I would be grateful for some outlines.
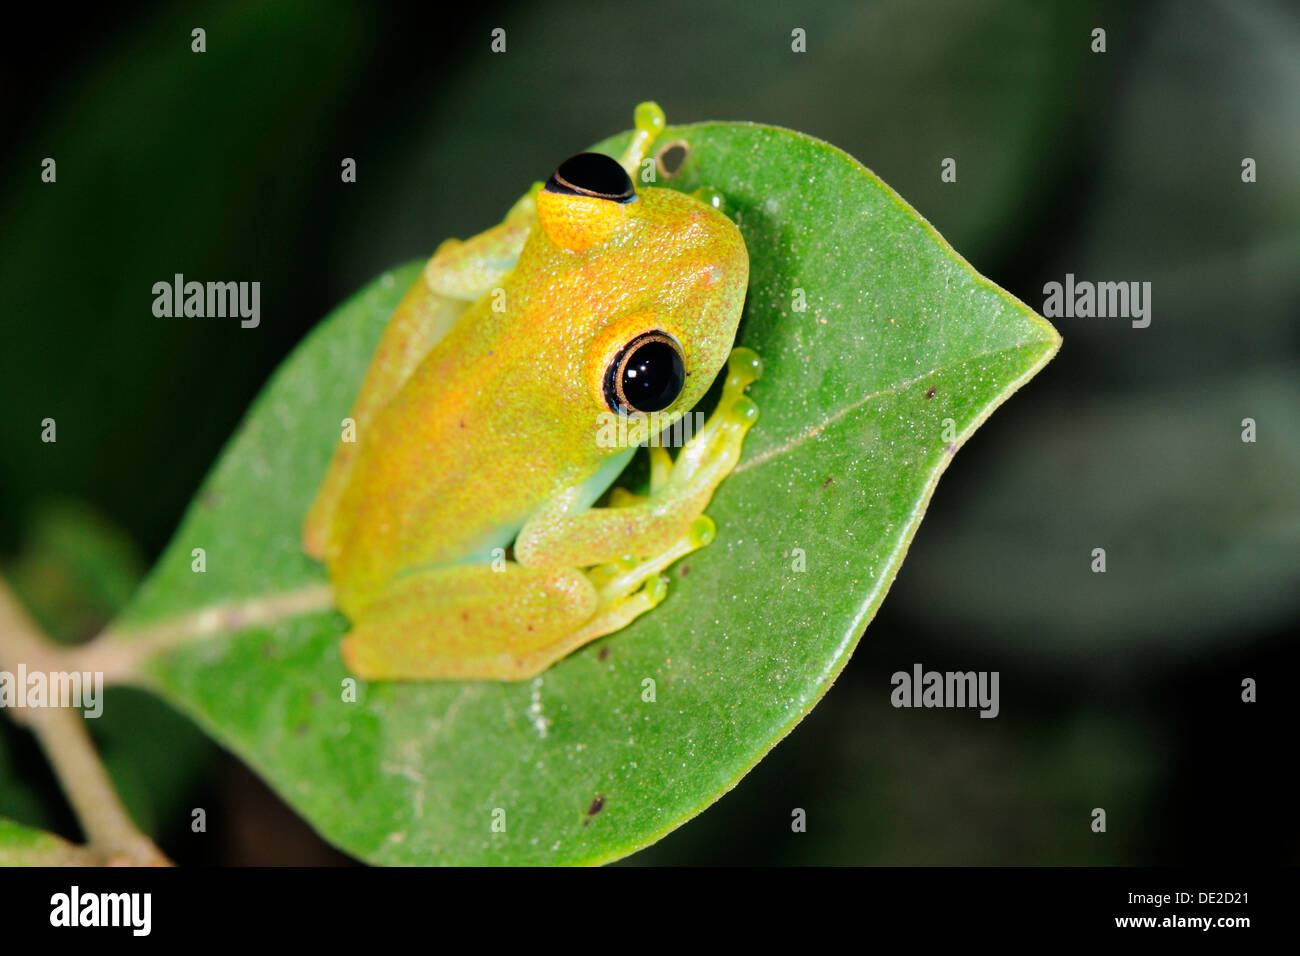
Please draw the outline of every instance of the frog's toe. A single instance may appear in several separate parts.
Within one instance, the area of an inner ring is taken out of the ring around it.
[[[757,420],[759,412],[757,404],[746,396],[740,395],[726,411],[726,425],[741,426],[746,432]]]
[[[762,362],[751,349],[736,347],[729,358],[727,375],[719,402],[703,428],[684,446],[672,467],[672,482],[681,487],[700,480],[715,486],[735,465],[739,458],[745,435],[758,419],[758,405],[745,394],[745,389],[761,376]]]
[[[668,577],[661,575],[656,575],[649,579],[642,589],[652,606],[658,605],[667,596],[668,590]]]
[[[603,591],[633,571],[639,564],[630,554],[614,561],[589,568],[586,573],[598,591]]]
[[[737,455],[745,435],[758,419],[759,413],[758,405],[745,394],[745,389],[761,376],[761,361],[755,353],[746,348],[738,347],[731,354],[727,379],[712,421],[716,424],[716,429],[707,429],[711,434],[710,446],[714,455],[729,452]]]
[[[728,373],[727,387],[741,390],[761,378],[762,372],[762,359],[752,350],[743,346],[737,346],[732,351],[728,359]]]
[[[587,573],[599,596],[600,608],[611,607],[633,596],[650,601],[649,608],[660,602],[666,594],[667,580],[663,579],[662,586],[655,584],[661,572],[684,556],[709,544],[716,535],[716,525],[709,516],[702,514],[695,517],[684,534],[673,544],[660,554],[652,556],[638,562],[628,558],[591,568]]]

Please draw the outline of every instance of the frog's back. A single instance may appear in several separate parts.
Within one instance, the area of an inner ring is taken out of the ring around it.
[[[525,321],[527,316],[492,312],[490,296],[473,305],[422,362],[386,408],[359,439],[356,462],[332,520],[326,558],[342,602],[350,594],[363,601],[401,570],[487,558],[493,547],[505,547],[529,515],[565,487],[583,480],[598,468],[599,457],[563,453],[581,437],[566,434],[574,425],[552,383],[540,381],[528,364],[496,347],[511,340],[510,324]]]

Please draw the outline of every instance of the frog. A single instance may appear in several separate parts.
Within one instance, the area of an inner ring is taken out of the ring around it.
[[[581,646],[622,629],[666,599],[669,566],[713,541],[718,529],[704,509],[736,465],[759,408],[745,390],[761,376],[761,359],[735,341],[749,282],[749,251],[718,194],[704,188],[692,194],[658,185],[651,149],[666,127],[664,112],[649,101],[636,106],[631,140],[618,158],[588,151],[565,160],[545,182],[535,182],[498,224],[467,240],[447,239],[434,253],[386,323],[348,417],[352,440],[340,438],[303,523],[302,547],[328,571],[334,604],[351,626],[340,643],[343,662],[352,674],[369,681],[522,680],[533,678]],[[658,439],[700,402],[725,365],[727,370],[717,406],[673,457]],[[641,492],[614,485],[639,447],[647,447],[649,483]],[[610,431],[611,415],[637,427]],[[637,435],[640,442],[610,440],[610,434]]]

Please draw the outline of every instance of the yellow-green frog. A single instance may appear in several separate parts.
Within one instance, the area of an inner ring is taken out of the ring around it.
[[[340,441],[304,527],[304,548],[328,567],[337,605],[353,625],[342,646],[345,663],[359,677],[384,680],[525,679],[599,636],[619,630],[665,597],[667,566],[712,539],[715,525],[703,512],[717,486],[734,467],[758,408],[742,393],[761,371],[755,353],[732,347],[747,288],[749,256],[738,228],[710,202],[669,189],[632,185],[665,121],[655,103],[637,106],[633,139],[620,161],[589,152],[571,158],[517,202],[501,224],[469,240],[443,242],[390,318],[351,412],[356,441]],[[730,354],[729,374],[716,412],[673,459],[663,447],[652,447],[648,495],[615,489],[606,507],[593,507],[636,451],[608,440],[611,415],[623,415],[647,437],[672,424],[700,400]]]

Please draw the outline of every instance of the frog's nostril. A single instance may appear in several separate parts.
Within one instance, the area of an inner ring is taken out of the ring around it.
[[[656,152],[655,159],[658,172],[664,179],[669,180],[678,175],[690,153],[690,146],[684,139],[678,139],[665,144]]]

